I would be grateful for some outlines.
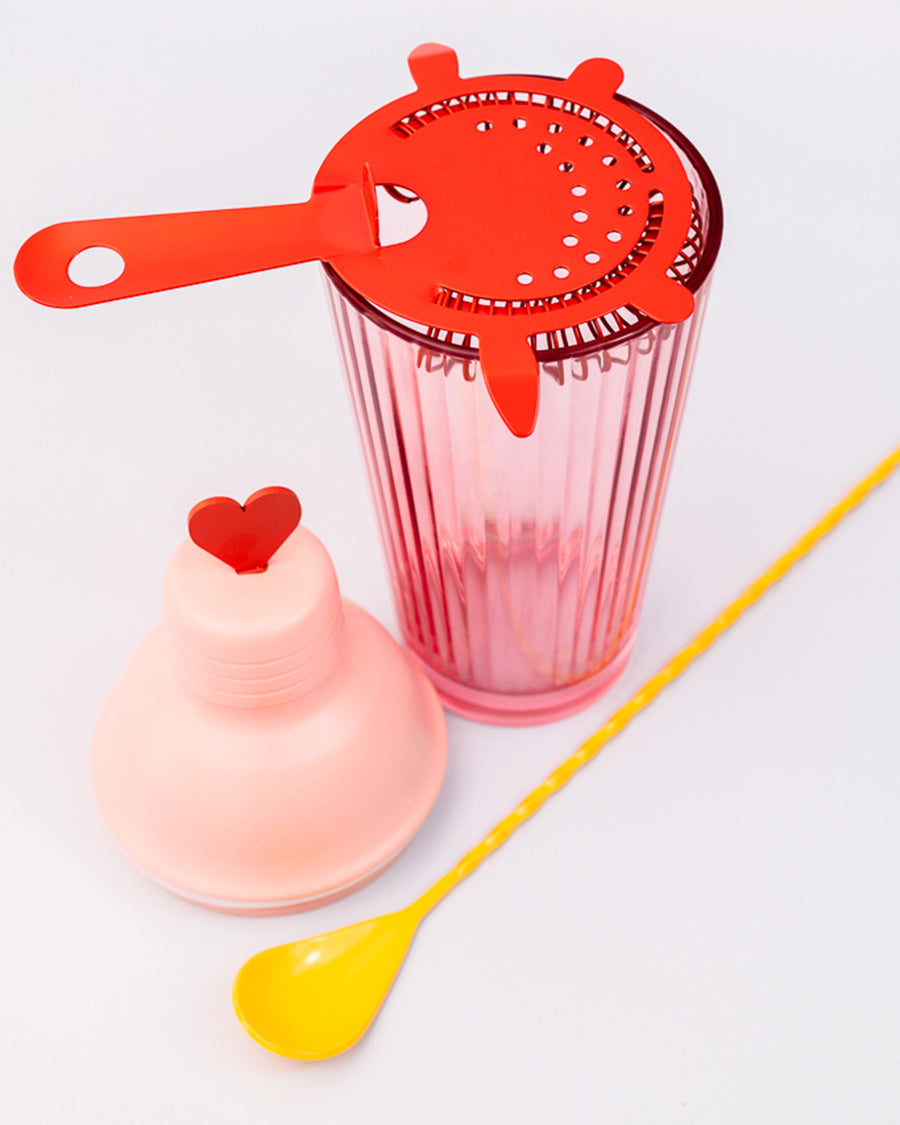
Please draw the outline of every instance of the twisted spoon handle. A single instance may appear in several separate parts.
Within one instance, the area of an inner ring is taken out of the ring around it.
[[[900,465],[900,445],[855,486],[706,626],[599,729],[530,793],[448,872],[416,901],[422,917],[464,879],[475,871],[486,858],[508,840],[521,825],[538,811],[548,798],[568,783],[578,770],[594,758],[606,744],[625,727],[723,633],[728,629],[852,510],[859,504]]]

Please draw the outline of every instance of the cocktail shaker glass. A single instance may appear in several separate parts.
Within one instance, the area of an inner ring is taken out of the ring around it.
[[[472,341],[403,322],[372,305],[345,284],[332,267],[325,267],[327,286],[404,637],[449,708],[479,721],[523,725],[555,719],[580,709],[610,686],[626,664],[634,643],[650,563],[722,229],[721,200],[711,172],[689,141],[655,113],[622,97],[666,134],[684,164],[694,196],[691,231],[671,270],[695,293],[695,312],[681,324],[658,324],[628,306],[573,330],[548,334],[535,341],[540,367],[540,404],[535,432],[522,439],[509,431],[489,398]]]

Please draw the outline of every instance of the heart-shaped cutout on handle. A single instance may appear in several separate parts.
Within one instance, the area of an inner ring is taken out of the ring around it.
[[[302,512],[299,499],[291,489],[274,485],[253,493],[243,505],[228,497],[211,497],[196,504],[188,515],[189,536],[195,544],[233,568],[239,574],[264,572],[271,558],[299,524]]]

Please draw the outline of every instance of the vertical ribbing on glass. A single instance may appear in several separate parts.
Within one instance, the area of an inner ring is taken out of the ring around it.
[[[539,417],[533,434],[522,440],[507,431],[487,393],[475,352],[442,345],[379,314],[326,272],[329,297],[405,641],[432,679],[447,706],[471,717],[509,723],[548,720],[578,709],[607,687],[623,668],[633,644],[711,277],[695,288],[695,311],[688,320],[672,326],[643,321],[630,337],[626,330],[634,315],[592,327],[597,346],[561,347],[541,360]],[[704,177],[682,151],[694,195],[695,219],[690,250],[673,267],[687,279],[706,252],[706,238],[713,228]]]
[[[654,325],[638,336],[592,353],[541,364],[541,402],[537,427],[528,439],[515,438],[504,426],[488,396],[477,361],[453,356],[386,331],[332,286],[328,288],[405,640],[435,681],[448,705],[474,715],[482,703],[485,717],[527,720],[595,693],[619,670],[633,640],[690,373],[690,359],[705,300],[705,287],[698,292],[696,314],[680,325]]]

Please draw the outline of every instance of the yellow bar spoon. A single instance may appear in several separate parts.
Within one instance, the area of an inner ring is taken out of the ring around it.
[[[762,574],[653,677],[591,737],[534,790],[448,873],[405,909],[304,940],[271,948],[254,956],[238,971],[232,991],[236,1014],[250,1035],[270,1051],[292,1058],[311,1060],[329,1058],[351,1048],[365,1033],[386,998],[421,921],[457,884],[473,872],[490,853],[501,845],[611,739],[680,674],[824,536],[900,464],[899,446]]]

